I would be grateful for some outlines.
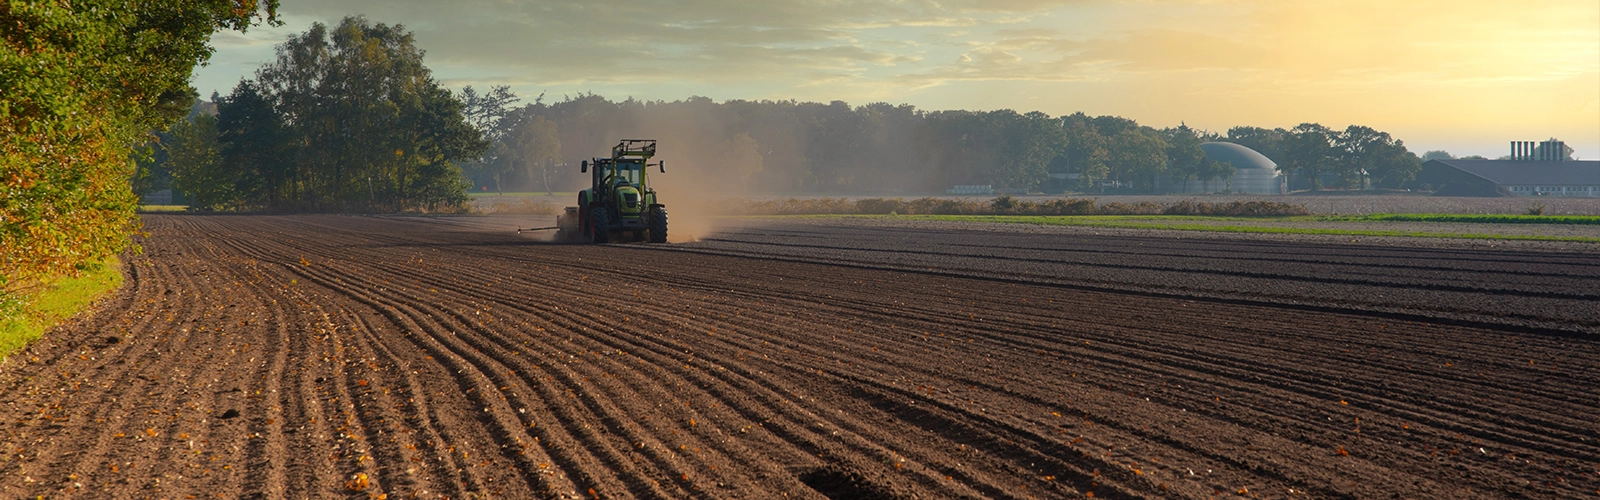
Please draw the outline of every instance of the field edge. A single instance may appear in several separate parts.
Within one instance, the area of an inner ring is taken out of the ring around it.
[[[1576,243],[1600,243],[1600,237],[1438,232],[1383,230],[1278,227],[1198,224],[1183,222],[1222,221],[1345,222],[1352,220],[1324,218],[1317,216],[1253,217],[1219,216],[1167,215],[1128,216],[1064,215],[935,215],[818,214],[809,215],[745,216],[743,218],[884,219],[896,220],[1067,226],[1143,230],[1166,230],[1253,234],[1280,234],[1385,237],[1400,237],[1477,240],[1511,240]],[[1401,222],[1385,220],[1368,220],[1372,222]],[[1523,225],[1527,223],[1512,222],[1507,224]]]
[[[48,281],[31,293],[25,293],[0,303],[0,312],[6,316],[0,323],[0,361],[6,359],[11,353],[23,348],[40,338],[53,327],[87,310],[97,301],[111,294],[122,287],[124,280],[121,258],[113,257],[105,261],[91,266],[82,276],[56,278]]]

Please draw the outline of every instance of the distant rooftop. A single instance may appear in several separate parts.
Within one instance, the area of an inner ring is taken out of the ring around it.
[[[1574,185],[1600,185],[1600,161],[1523,161],[1501,160],[1431,160],[1449,166],[1500,185],[1546,185],[1551,186]]]

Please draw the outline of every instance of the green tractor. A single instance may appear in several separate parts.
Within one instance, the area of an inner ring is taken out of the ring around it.
[[[563,238],[572,239],[586,238],[596,243],[622,241],[625,237],[634,241],[647,239],[653,243],[665,243],[667,239],[667,212],[664,205],[658,203],[655,191],[647,185],[647,167],[655,166],[664,174],[664,162],[648,163],[656,151],[656,140],[627,139],[612,147],[611,158],[598,158],[582,162],[582,172],[592,173],[592,186],[578,194],[578,207],[568,207],[557,223]]]

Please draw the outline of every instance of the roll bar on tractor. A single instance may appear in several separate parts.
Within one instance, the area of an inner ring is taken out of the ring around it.
[[[610,159],[596,158],[592,160],[596,168],[610,164],[620,159],[628,157],[638,157],[647,160],[656,154],[656,139],[623,139],[616,145],[612,147],[612,154]],[[587,173],[590,163],[589,159],[580,163],[580,172]],[[646,166],[657,166],[661,173],[665,173],[664,160],[653,164],[646,164]]]
[[[647,157],[655,155],[656,149],[656,140],[650,139],[623,139],[617,145],[612,147],[612,154],[613,158],[619,158],[625,156],[643,156]]]

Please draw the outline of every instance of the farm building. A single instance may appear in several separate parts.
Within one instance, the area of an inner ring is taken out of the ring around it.
[[[1228,162],[1234,166],[1235,172],[1231,177],[1206,181],[1194,180],[1179,182],[1164,177],[1158,180],[1157,191],[1178,194],[1200,194],[1226,191],[1241,194],[1276,195],[1286,193],[1286,178],[1276,170],[1276,163],[1253,149],[1238,144],[1223,142],[1208,142],[1200,144],[1208,160]]]
[[[1540,161],[1536,159],[1512,160],[1434,160],[1424,163],[1416,181],[1433,187],[1437,195],[1458,196],[1542,196],[1565,197],[1600,197],[1600,161]]]

